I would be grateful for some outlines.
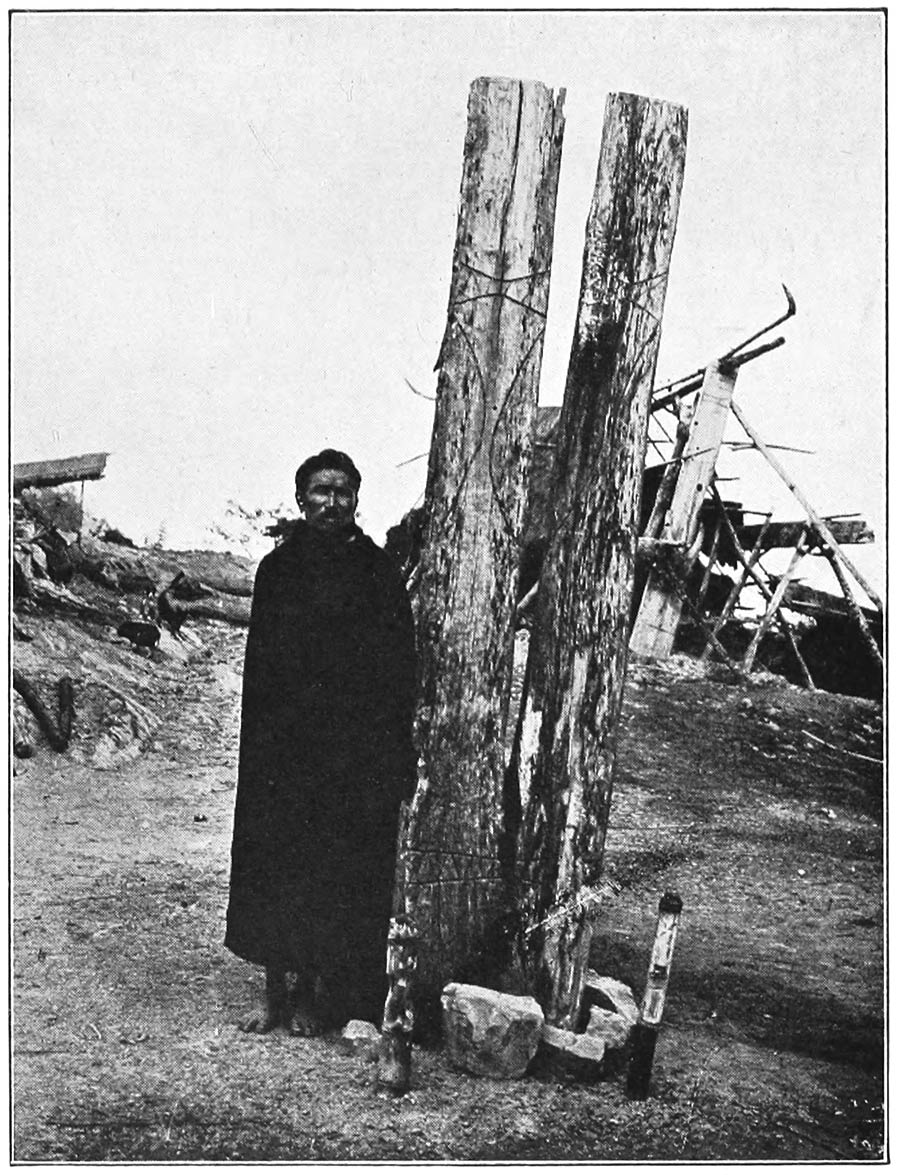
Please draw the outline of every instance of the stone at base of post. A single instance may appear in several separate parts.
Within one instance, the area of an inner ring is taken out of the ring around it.
[[[411,993],[412,978],[417,966],[417,948],[419,936],[415,922],[405,915],[391,918],[388,938],[386,968],[390,984],[383,1015],[381,1049],[378,1067],[378,1082],[398,1097],[409,1091],[411,1078],[411,1043],[414,1021]]]

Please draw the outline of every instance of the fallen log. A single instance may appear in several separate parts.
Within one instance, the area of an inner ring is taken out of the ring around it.
[[[103,452],[73,457],[38,462],[18,463],[13,466],[13,490],[16,495],[26,488],[46,488],[81,481],[102,479],[109,453]]]
[[[53,584],[48,581],[34,579],[30,585],[30,597],[31,605],[67,615],[74,616],[83,621],[117,628],[129,615],[124,603],[117,608],[98,606],[85,600],[70,590]]]
[[[73,717],[73,688],[71,679],[67,677],[60,678],[57,684],[57,719],[52,716],[41,699],[34,684],[19,670],[13,669],[13,685],[34,716],[54,751],[61,752],[66,750],[70,741]]]

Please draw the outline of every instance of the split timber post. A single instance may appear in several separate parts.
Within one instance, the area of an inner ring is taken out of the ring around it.
[[[737,375],[736,370],[716,363],[706,367],[688,442],[685,448],[669,512],[661,536],[666,543],[677,545],[686,553],[697,533],[699,512],[711,482],[729,413]],[[671,653],[683,605],[679,594],[668,588],[664,567],[654,567],[650,572],[630,639],[630,650],[640,656],[666,659]]]
[[[580,299],[561,418],[553,495],[555,522],[541,578],[538,621],[533,643],[536,702],[542,709],[539,747],[533,764],[521,840],[521,868],[529,888],[523,960],[531,989],[552,1025],[575,1029],[591,936],[592,910],[602,864],[627,653],[628,621],[650,400],[684,169],[688,113],[683,107],[628,94],[610,94],[607,100],[598,174],[587,226]]]
[[[418,623],[421,669],[418,741],[423,773],[408,816],[402,853],[406,907],[419,925],[422,938],[417,986],[422,1020],[432,1025],[442,987],[448,980],[488,982],[496,930],[506,919],[508,903],[500,855],[505,849],[503,800],[504,736],[511,690],[519,537],[535,415],[549,288],[555,207],[563,130],[563,89],[557,97],[541,83],[483,77],[472,82],[447,326],[438,361],[437,399],[426,492],[427,525],[422,549]]]

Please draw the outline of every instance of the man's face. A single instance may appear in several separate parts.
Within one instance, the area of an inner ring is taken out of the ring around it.
[[[348,529],[353,525],[357,503],[357,494],[347,474],[340,470],[329,470],[325,469],[314,473],[308,478],[304,490],[297,492],[296,499],[305,516],[308,525],[324,533],[336,534]]]

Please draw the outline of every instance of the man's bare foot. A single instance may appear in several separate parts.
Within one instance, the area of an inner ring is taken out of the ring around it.
[[[282,1023],[282,1014],[280,1009],[272,1009],[267,1003],[265,1008],[254,1012],[241,1019],[238,1023],[239,1030],[246,1033],[266,1034]]]
[[[320,1019],[308,1004],[301,1002],[295,1004],[291,1011],[287,1025],[288,1030],[291,1035],[302,1037],[314,1037],[322,1035],[324,1027]]]
[[[239,1030],[248,1033],[266,1034],[278,1026],[287,1022],[288,1016],[288,1003],[286,975],[282,972],[266,968],[265,1001],[264,1008],[251,1013],[238,1022]]]

